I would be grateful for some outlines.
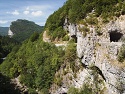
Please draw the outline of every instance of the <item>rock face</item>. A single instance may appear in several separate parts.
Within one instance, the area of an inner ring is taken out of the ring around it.
[[[107,24],[102,26],[101,29],[102,35],[99,36],[97,33],[97,30],[93,25],[90,29],[90,33],[85,36],[83,36],[82,32],[78,30],[78,25],[68,23],[67,19],[65,20],[64,29],[68,30],[70,34],[71,38],[72,36],[76,36],[77,38],[77,53],[79,58],[81,58],[82,63],[86,65],[86,66],[90,66],[93,65],[99,68],[102,73],[104,77],[103,77],[105,81],[105,87],[107,88],[107,92],[104,94],[125,94],[125,70],[124,66],[120,65],[117,59],[118,52],[120,48],[123,43],[121,41],[122,37],[125,37],[125,16],[120,16],[116,21],[112,21]],[[84,80],[79,80],[75,83],[73,85],[78,88],[80,88],[82,85],[85,80],[85,76],[80,75],[82,74],[84,75],[88,74],[86,72],[82,73],[84,71],[82,71],[78,74],[77,78],[78,77],[77,79],[81,77]],[[82,83],[82,84],[78,84],[78,83]]]
[[[107,24],[102,25],[100,29],[101,35],[98,34],[97,29],[95,26],[91,26],[89,27],[90,29],[89,34],[88,32],[86,36],[83,36],[83,33],[77,28],[82,27],[84,27],[84,25],[77,25],[69,23],[68,24],[68,19],[65,19],[64,28],[65,30],[69,31],[71,39],[74,36],[76,36],[77,40],[77,54],[79,58],[80,58],[83,65],[87,67],[86,68],[82,70],[79,70],[79,71],[76,78],[73,77],[73,73],[71,72],[68,73],[68,75],[72,76],[72,80],[67,79],[65,82],[63,79],[62,84],[63,82],[62,86],[58,87],[57,85],[58,88],[51,90],[52,94],[66,94],[71,85],[77,88],[81,88],[83,84],[87,81],[92,85],[93,85],[94,81],[93,75],[89,74],[91,73],[91,69],[87,69],[91,66],[97,67],[100,72],[101,79],[103,79],[102,85],[100,82],[100,88],[106,88],[104,94],[125,94],[125,69],[124,64],[119,64],[121,63],[117,61],[117,58],[118,52],[123,43],[121,41],[124,36],[125,38],[125,15],[123,16],[121,16],[114,21],[112,21]],[[85,78],[87,77],[90,77],[89,81]],[[68,84],[69,82],[70,84],[70,85]]]
[[[18,78],[11,79],[11,83],[15,85],[15,89],[19,89],[21,92],[21,94],[27,94],[28,90],[28,88],[24,85],[21,84],[19,80],[20,76],[16,77]]]
[[[75,35],[75,38],[77,34],[77,30],[78,30],[75,24],[69,23],[67,17],[65,20],[64,26],[63,26],[66,31],[69,31],[70,34],[70,38],[74,37]]]
[[[77,32],[77,49],[78,57],[82,59],[82,63],[83,63],[88,66],[89,66],[92,64],[93,64],[99,68],[102,72],[103,76],[104,75],[106,82],[105,84],[107,89],[108,89],[108,94],[125,94],[125,67],[121,66],[119,66],[117,59],[118,52],[122,44],[122,42],[120,42],[121,38],[125,35],[125,29],[124,25],[125,21],[125,16],[121,16],[120,18],[113,22],[111,22],[103,26],[103,28],[101,28],[101,31],[104,33],[100,36],[99,37],[96,33],[96,29],[94,28],[93,27],[93,31],[89,31],[92,32],[85,37],[83,37],[81,32]]]
[[[11,37],[14,35],[12,31],[11,31],[9,27],[8,36]]]
[[[44,31],[43,36],[43,41],[46,42],[51,42],[50,38],[49,37],[48,35],[47,37],[47,31]]]

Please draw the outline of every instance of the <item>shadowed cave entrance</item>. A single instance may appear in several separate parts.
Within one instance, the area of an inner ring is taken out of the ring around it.
[[[112,32],[108,34],[110,34],[110,42],[118,42],[121,38],[123,35],[122,33],[116,32]]]
[[[73,40],[74,38],[74,42],[77,43],[77,39],[76,35],[73,35],[71,36]]]

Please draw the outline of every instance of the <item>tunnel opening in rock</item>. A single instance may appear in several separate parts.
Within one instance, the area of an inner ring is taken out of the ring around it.
[[[75,43],[77,43],[77,39],[76,35],[73,35],[71,36],[73,40],[74,38]]]
[[[117,42],[122,38],[123,34],[118,32],[111,32],[110,35],[110,42]]]

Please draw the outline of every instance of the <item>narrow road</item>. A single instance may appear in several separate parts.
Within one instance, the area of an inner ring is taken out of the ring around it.
[[[51,41],[48,35],[47,36],[47,31],[44,31],[43,36],[43,41],[46,42],[51,42]],[[57,47],[62,46],[67,46],[67,42],[65,41],[61,41],[63,42],[58,42],[54,43]]]
[[[47,36],[47,31],[44,31],[43,36],[43,41],[46,42],[51,42],[51,41],[48,35]]]

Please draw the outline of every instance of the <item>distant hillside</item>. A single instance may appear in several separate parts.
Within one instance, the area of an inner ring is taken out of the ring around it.
[[[5,36],[8,34],[9,27],[0,27],[0,35]]]
[[[19,19],[17,20],[12,22],[10,26],[10,29],[14,34],[13,38],[18,41],[21,42],[30,37],[34,32],[38,32],[38,33],[42,32],[43,28],[43,26],[40,26],[31,21]]]

